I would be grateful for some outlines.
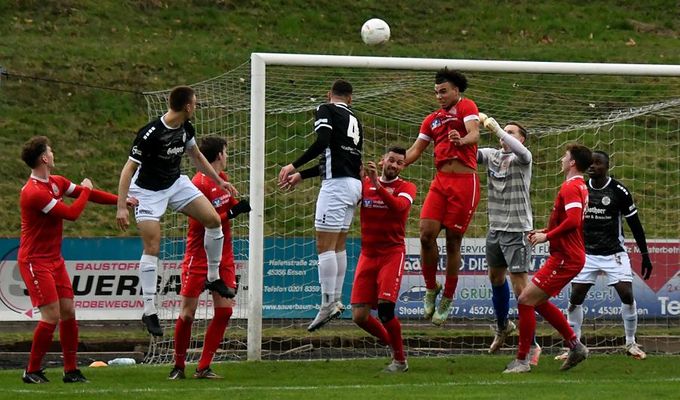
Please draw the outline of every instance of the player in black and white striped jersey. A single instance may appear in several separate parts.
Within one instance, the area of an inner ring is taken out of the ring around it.
[[[155,336],[163,336],[155,303],[158,257],[160,250],[161,231],[160,220],[168,208],[181,212],[198,220],[205,228],[205,248],[208,260],[208,275],[206,288],[215,291],[224,297],[234,297],[235,293],[219,279],[219,267],[224,237],[219,216],[209,201],[180,170],[182,156],[186,152],[198,170],[210,177],[220,187],[236,195],[236,191],[230,183],[223,180],[201,153],[196,144],[194,128],[190,120],[196,109],[196,94],[190,86],[180,86],[173,89],[169,97],[169,110],[162,116],[149,123],[139,130],[131,148],[127,161],[120,174],[118,193],[125,199],[130,195],[138,200],[139,204],[135,209],[135,217],[144,247],[139,266],[139,272],[144,304],[143,322],[150,333]],[[125,231],[129,224],[129,214],[124,201],[119,201],[116,218],[120,228]]]
[[[361,198],[362,184],[360,178],[361,160],[363,140],[363,128],[351,108],[352,93],[353,89],[350,83],[339,78],[333,84],[329,93],[329,102],[317,107],[314,126],[317,136],[316,140],[300,158],[282,168],[279,175],[279,187],[285,190],[294,188],[301,180],[321,175],[322,183],[316,205],[315,222],[319,274],[322,296],[320,310],[307,330],[314,331],[340,315],[344,309],[341,299],[342,289],[347,265],[346,238],[357,205]],[[311,168],[298,172],[298,168],[320,156],[319,164]]]

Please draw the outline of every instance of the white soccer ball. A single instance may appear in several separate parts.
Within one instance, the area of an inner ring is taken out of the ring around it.
[[[364,43],[368,45],[377,45],[382,44],[388,41],[390,37],[390,28],[388,24],[381,19],[374,18],[366,21],[363,25],[361,29],[361,36]]]

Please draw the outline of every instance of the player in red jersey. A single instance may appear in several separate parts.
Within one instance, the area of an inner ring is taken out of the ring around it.
[[[387,372],[406,372],[408,368],[403,348],[400,322],[395,316],[395,305],[400,288],[405,256],[405,228],[410,208],[416,194],[416,185],[399,177],[400,172],[405,168],[405,148],[391,146],[382,159],[382,173],[379,178],[377,168],[374,162],[368,162],[366,166],[367,176],[363,178],[362,204],[360,213],[362,246],[353,284],[351,298],[353,320],[357,325],[383,342],[391,346],[393,357],[391,364],[383,370]],[[377,308],[380,321],[370,314],[371,308]]]
[[[167,379],[173,380],[184,379],[185,359],[191,336],[191,330],[200,295],[204,291],[208,272],[208,262],[204,248],[204,226],[197,220],[189,217],[189,225],[185,255],[182,264],[182,277],[180,314],[176,322],[174,340],[175,364]],[[235,295],[237,284],[236,279],[230,220],[240,214],[251,210],[247,200],[238,201],[229,192],[219,187],[210,177],[199,171],[192,179],[193,184],[205,195],[220,216],[224,238],[219,273],[220,278]],[[224,297],[213,291],[214,316],[206,330],[202,353],[194,377],[200,379],[222,379],[210,369],[210,364],[227,328],[235,303],[233,296]],[[212,136],[201,140],[200,151],[223,180],[228,181],[227,175],[223,172],[227,164],[227,144],[224,139]]]
[[[530,371],[528,356],[535,332],[536,321],[535,310],[561,334],[570,350],[568,357],[561,366],[561,370],[568,370],[587,358],[588,350],[578,339],[561,310],[549,301],[550,297],[555,296],[581,271],[585,262],[585,250],[583,228],[584,215],[588,204],[588,190],[582,175],[588,168],[593,160],[591,150],[580,144],[569,144],[562,160],[562,170],[565,174],[566,178],[557,195],[547,229],[531,231],[528,238],[533,245],[550,241],[549,257],[517,298],[519,314],[520,335],[517,358],[507,365],[504,373],[521,373]]]
[[[20,157],[31,169],[31,176],[21,190],[20,198],[21,216],[21,236],[18,257],[19,270],[26,286],[33,306],[39,308],[41,318],[35,330],[28,365],[21,379],[27,383],[48,383],[41,365],[42,359],[52,343],[54,331],[59,322],[59,335],[63,354],[64,370],[63,381],[67,383],[89,382],[77,367],[76,354],[78,343],[78,327],[75,314],[73,289],[61,252],[64,219],[75,221],[81,214],[88,200],[96,203],[113,205],[117,204],[117,195],[94,189],[91,181],[86,177],[79,186],[64,177],[51,174],[54,165],[54,156],[48,138],[44,136],[35,136],[25,143]],[[64,195],[77,199],[68,206],[63,200]]]
[[[477,174],[477,145],[480,135],[478,109],[473,101],[462,96],[468,85],[466,77],[462,73],[444,68],[435,74],[435,94],[441,108],[426,117],[421,126],[417,140],[408,150],[406,156],[406,164],[410,165],[419,158],[430,142],[434,142],[434,155],[437,172],[432,182],[421,211],[420,221],[421,260],[423,275],[427,289],[424,301],[425,319],[431,319],[435,325],[441,325],[447,318],[452,308],[452,300],[458,281],[458,274],[461,264],[461,242],[478,204],[480,195],[479,178]],[[435,278],[439,261],[439,254],[436,239],[443,228],[446,232],[446,246],[447,252],[446,277],[442,299],[435,310],[435,300],[442,288]]]

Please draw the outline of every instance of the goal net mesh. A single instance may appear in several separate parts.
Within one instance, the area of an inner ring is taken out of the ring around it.
[[[628,245],[635,273],[634,289],[639,311],[638,341],[650,352],[669,352],[679,336],[680,280],[678,274],[680,226],[680,78],[525,73],[467,72],[470,88],[463,94],[476,102],[480,110],[495,118],[501,125],[510,120],[522,123],[531,132],[526,146],[532,151],[534,161],[531,191],[535,228],[545,227],[558,189],[563,180],[559,161],[568,142],[578,142],[611,155],[611,173],[632,191],[649,241],[654,267],[652,279],[644,282],[639,276],[640,255],[632,240]],[[423,118],[438,107],[434,97],[434,71],[267,66],[266,87],[266,125],[263,323],[262,359],[305,359],[389,356],[388,350],[352,323],[350,308],[341,319],[312,334],[305,329],[317,311],[320,300],[313,221],[319,180],[307,180],[290,193],[277,189],[277,175],[282,166],[295,160],[315,139],[313,128],[315,107],[324,102],[332,80],[342,77],[355,86],[352,105],[364,127],[363,160],[378,160],[389,145],[397,144],[408,148],[416,138]],[[418,190],[407,225],[407,259],[396,312],[402,322],[406,353],[411,356],[485,351],[492,338],[493,310],[484,252],[484,240],[487,230],[485,169],[481,166],[482,198],[463,245],[463,264],[452,315],[443,327],[435,327],[422,319],[423,281],[420,272],[418,221],[420,209],[435,171],[431,145],[417,162],[403,171],[402,176],[416,183]],[[243,197],[248,197],[250,133],[250,63],[246,63],[223,75],[192,85],[197,90],[198,106],[195,121],[198,138],[216,134],[228,140],[228,175]],[[162,282],[158,305],[166,337],[151,340],[147,362],[162,363],[172,362],[174,324],[179,312],[179,268],[188,224],[184,215],[169,213],[163,219]],[[624,343],[619,296],[600,278],[586,299],[583,339],[589,346],[615,351]],[[216,360],[246,358],[248,218],[243,215],[232,221],[237,272],[241,282],[235,311]],[[188,361],[198,359],[207,322],[212,316],[212,303],[205,293],[196,316]],[[360,249],[358,211],[348,238],[349,265],[343,292],[343,302],[349,303],[353,274]],[[149,119],[165,113],[168,91],[146,93]],[[546,324],[539,322],[537,338],[549,351],[557,352],[562,345],[559,336]],[[498,139],[483,129],[480,147],[498,147]],[[533,272],[542,264],[547,248],[541,245],[535,249]],[[569,286],[554,300],[561,309],[567,308]],[[511,319],[518,317],[514,297],[511,301]],[[442,281],[445,254],[442,254],[439,273]],[[187,163],[186,172],[191,178],[196,170]],[[516,344],[516,335],[507,342],[508,350]],[[626,225],[626,238],[632,237]]]

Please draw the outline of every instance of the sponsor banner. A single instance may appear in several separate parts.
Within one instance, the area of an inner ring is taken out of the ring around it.
[[[318,310],[320,298],[320,290],[314,241],[309,239],[280,239],[275,241],[265,241],[264,291],[263,314],[264,318],[313,318]],[[640,317],[676,317],[680,315],[680,277],[677,272],[680,261],[680,240],[650,240],[648,244],[654,269],[651,280],[645,281],[640,278],[640,256],[633,243],[627,245],[635,273],[633,285]],[[462,265],[455,297],[453,314],[460,317],[477,318],[494,318],[494,313],[491,298],[492,291],[488,278],[488,268],[485,256],[485,238],[463,239],[462,250]],[[422,301],[425,291],[420,262],[420,243],[418,238],[408,238],[406,244],[406,254],[404,272],[396,312],[401,317],[419,317],[423,315]],[[620,318],[621,303],[614,289],[607,286],[604,277],[600,277],[595,285],[590,289],[584,304],[587,318],[597,317]],[[360,241],[348,240],[348,268],[343,291],[343,301],[347,302],[350,297],[353,274],[360,249]],[[536,272],[548,256],[548,244],[542,244],[535,247],[529,274]],[[438,245],[441,256],[438,268],[438,280],[444,282],[446,250],[444,240],[439,238]],[[570,288],[568,285],[553,301],[562,309],[567,308]],[[517,315],[517,310],[513,295],[510,314]],[[343,316],[349,318],[349,312]]]
[[[132,320],[141,318],[143,307],[138,271],[140,257],[142,250],[140,238],[67,239],[63,241],[62,251],[74,291],[74,301],[77,315],[79,320]],[[0,246],[0,320],[22,320],[39,319],[39,310],[33,308],[16,261],[19,240],[2,239]],[[177,317],[180,304],[179,292],[181,283],[181,259],[160,261],[158,270],[157,303],[160,318],[173,319]],[[197,315],[211,317],[213,310],[212,297],[205,294],[200,297]],[[245,311],[241,305],[245,304],[246,292],[241,290],[238,298],[240,303],[233,312],[237,318],[245,316]],[[163,246],[173,246],[180,249],[184,248],[184,241],[164,241]],[[237,276],[245,270],[246,261],[236,260]],[[234,248],[238,248],[243,243],[237,242]]]
[[[73,283],[78,318],[83,320],[122,319],[139,319],[142,309],[138,272],[138,259],[142,249],[139,238],[98,238],[94,239],[64,239],[63,251],[66,266]],[[318,310],[320,298],[315,242],[313,238],[266,238],[264,246],[263,318],[313,318]],[[640,277],[640,254],[634,243],[627,243],[634,271],[634,291],[640,317],[678,317],[680,313],[680,240],[650,240],[649,249],[654,269],[651,280],[643,281]],[[488,270],[485,258],[485,239],[464,239],[462,247],[462,264],[453,312],[456,316],[474,318],[493,318]],[[32,308],[16,263],[18,239],[0,239],[0,320],[35,320],[37,311]],[[397,314],[402,317],[418,317],[423,315],[422,300],[425,290],[421,272],[418,238],[407,239],[407,250],[403,279],[397,303]],[[158,302],[161,318],[176,318],[179,305],[181,260],[163,260],[159,269]],[[613,288],[608,287],[602,276],[588,294],[585,304],[586,318],[599,317],[619,318],[621,303]],[[234,315],[238,318],[245,318],[245,303],[247,299],[247,281],[246,240],[234,240],[234,247],[237,258],[237,274],[240,278],[239,305]],[[360,249],[360,239],[350,239],[347,246],[348,268],[343,290],[343,302],[349,301],[353,276]],[[547,246],[543,244],[535,248],[530,274],[536,271],[547,257]],[[211,317],[212,303],[210,296],[204,295],[197,315]],[[438,268],[438,279],[443,282],[445,266],[445,251],[444,240],[438,242],[441,256]],[[569,292],[568,286],[554,300],[560,308],[567,308]],[[182,240],[164,241],[163,246],[173,246],[174,253],[180,253],[184,245]],[[511,313],[516,315],[516,305],[512,299]]]

